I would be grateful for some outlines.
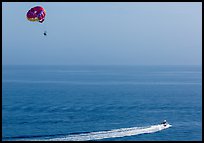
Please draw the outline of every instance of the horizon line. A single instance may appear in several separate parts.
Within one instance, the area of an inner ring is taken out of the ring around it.
[[[165,64],[167,65],[161,64],[150,64],[152,65],[148,64],[2,64],[2,66],[202,66],[202,64]]]

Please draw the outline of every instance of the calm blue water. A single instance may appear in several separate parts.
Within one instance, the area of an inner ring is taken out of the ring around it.
[[[143,134],[126,137],[101,139],[104,140],[137,140],[148,140],[152,141],[161,140],[202,140],[202,66],[3,66],[2,95],[2,132],[3,140],[13,140],[28,139],[52,137],[58,137],[75,133],[76,134],[83,132],[103,131],[115,129],[134,127],[141,127],[158,124],[165,119],[172,125],[172,127],[162,131],[149,134]]]

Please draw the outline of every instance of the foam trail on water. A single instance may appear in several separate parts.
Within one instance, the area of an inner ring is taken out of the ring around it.
[[[138,127],[126,128],[116,129],[108,131],[103,131],[95,132],[85,133],[73,135],[68,135],[63,137],[47,139],[45,140],[52,141],[83,141],[94,140],[98,140],[108,138],[112,138],[121,137],[137,135],[141,134],[150,133],[154,133],[168,128],[172,126],[173,125],[168,124],[165,126],[160,124],[158,125],[154,125],[146,127]]]

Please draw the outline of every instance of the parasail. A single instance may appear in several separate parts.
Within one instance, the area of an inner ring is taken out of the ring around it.
[[[43,23],[44,19],[45,21],[46,12],[44,8],[40,6],[37,6],[32,8],[27,12],[26,16],[29,21],[35,21],[33,22],[37,21],[41,23]]]

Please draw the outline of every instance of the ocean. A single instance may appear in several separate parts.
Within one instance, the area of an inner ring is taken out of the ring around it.
[[[112,141],[202,141],[202,66],[172,66],[105,66],[82,66],[78,65],[68,66],[42,66],[20,65],[12,66],[7,65],[2,67],[2,140],[89,140]],[[167,128],[160,124],[164,119],[171,125]]]

